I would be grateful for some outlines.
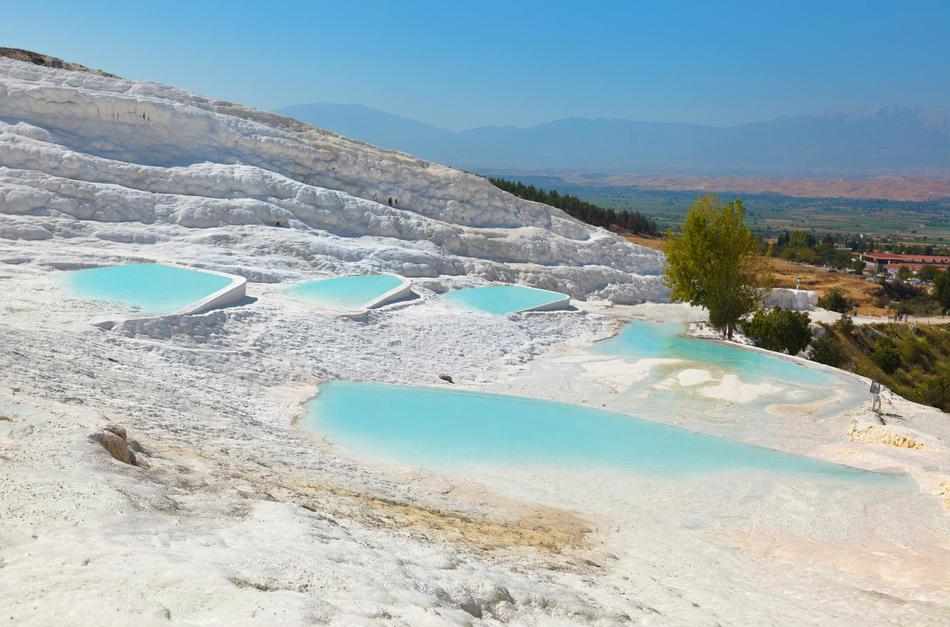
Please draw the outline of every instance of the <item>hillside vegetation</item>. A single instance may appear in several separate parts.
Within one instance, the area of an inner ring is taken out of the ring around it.
[[[811,265],[774,258],[771,263],[773,286],[779,288],[793,288],[797,286],[803,289],[815,291],[822,296],[834,290],[840,290],[849,301],[857,305],[857,314],[865,316],[886,316],[894,314],[881,301],[883,290],[877,282],[868,281],[862,276],[842,272],[830,273],[823,269]]]
[[[833,325],[822,324],[826,335],[812,342],[813,360],[850,371],[878,381],[904,398],[950,411],[950,325],[919,325],[904,323],[888,323],[864,325],[851,325],[846,322]],[[794,287],[796,278],[801,277],[801,287],[824,293],[832,289],[841,289],[847,297],[858,303],[858,313],[873,315],[887,314],[888,310],[874,305],[881,289],[876,283],[870,283],[856,276],[842,273],[828,273],[815,267],[774,258],[771,265],[773,284],[777,287]],[[633,236],[627,236],[632,242],[663,251],[667,240]]]
[[[918,325],[894,323],[853,326],[840,324],[823,326],[827,335],[813,343],[814,360],[851,371],[878,381],[900,395],[911,400],[950,411],[950,325]]]
[[[650,235],[657,235],[659,232],[656,221],[636,211],[620,210],[605,208],[568,194],[561,194],[555,190],[547,191],[533,185],[526,185],[520,182],[499,178],[488,178],[492,184],[520,198],[543,203],[561,209],[573,217],[591,225],[607,228],[614,227],[637,234]]]
[[[717,193],[726,198],[741,197],[748,211],[749,226],[756,232],[767,237],[775,237],[787,230],[810,230],[844,236],[872,236],[884,243],[902,243],[943,245],[950,241],[950,201],[947,183],[921,182],[926,198],[909,201],[893,199],[867,198],[815,197],[776,193],[759,193],[728,188]],[[668,190],[622,185],[608,185],[596,180],[584,180],[580,183],[574,178],[535,175],[517,177],[522,183],[557,189],[601,206],[618,210],[635,210],[656,220],[661,229],[675,228],[682,220],[685,212],[697,195],[722,186],[696,184],[692,189]],[[788,189],[792,191],[794,182],[789,182]],[[882,194],[876,186],[873,193]],[[912,194],[902,191],[898,196]]]
[[[829,273],[825,270],[812,265],[794,262],[774,257],[770,262],[772,287],[781,288],[793,288],[797,285],[802,289],[812,290],[822,295],[834,289],[840,289],[849,300],[857,305],[858,315],[877,316],[885,316],[894,313],[879,303],[882,289],[876,282],[869,282],[860,276],[841,272]],[[666,239],[632,235],[628,235],[626,239],[639,245],[663,251],[666,243]]]

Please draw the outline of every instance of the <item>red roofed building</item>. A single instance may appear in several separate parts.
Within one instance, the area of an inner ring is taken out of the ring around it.
[[[863,253],[859,257],[868,264],[875,264],[879,272],[885,270],[890,266],[908,266],[915,270],[919,270],[923,265],[932,265],[945,270],[950,268],[950,256],[927,255],[913,254],[898,254],[875,251]]]

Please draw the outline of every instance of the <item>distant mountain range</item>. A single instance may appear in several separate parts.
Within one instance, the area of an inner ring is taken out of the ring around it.
[[[928,173],[944,175],[950,170],[950,111],[889,107],[870,111],[782,117],[766,122],[717,127],[685,123],[641,122],[623,119],[568,118],[530,127],[502,126],[482,127],[455,132],[360,105],[316,103],[284,107],[277,112],[355,139],[462,168],[476,170],[674,173],[721,175],[850,175],[892,173]]]

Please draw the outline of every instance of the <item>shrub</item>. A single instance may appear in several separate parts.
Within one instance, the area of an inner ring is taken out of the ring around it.
[[[926,342],[919,338],[915,337],[911,332],[900,339],[898,350],[903,362],[912,364],[925,365],[929,363],[926,346]]]
[[[916,296],[905,302],[907,313],[911,315],[921,316],[940,315],[940,305],[928,294]]]
[[[901,366],[902,361],[901,356],[893,341],[886,337],[878,338],[874,351],[870,354],[872,360],[884,373],[891,374]]]
[[[918,274],[918,277],[923,281],[932,282],[936,278],[938,270],[936,266],[932,265],[924,265]]]
[[[897,320],[906,319],[906,317],[913,313],[911,307],[905,302],[900,302],[895,305],[892,305],[890,308],[894,311],[894,315]]]
[[[847,313],[843,313],[838,320],[834,323],[834,327],[842,332],[850,334],[853,330],[855,326],[851,315]]]
[[[892,300],[907,301],[927,293],[924,289],[899,281],[883,281],[878,284],[886,295]]]
[[[950,411],[950,373],[945,373],[941,375],[933,375],[925,378],[916,386],[915,391],[921,402],[941,409],[944,411]]]
[[[786,352],[790,354],[796,354],[805,349],[811,341],[812,335],[809,327],[810,321],[808,314],[803,312],[788,311],[775,307],[770,310],[757,310],[752,318],[744,326],[745,333],[752,339],[757,346],[779,352]]]
[[[847,268],[851,265],[851,253],[847,251],[834,251],[829,264],[834,268],[840,270]]]
[[[847,311],[851,308],[851,302],[847,297],[842,289],[836,287],[828,290],[825,293],[818,301],[819,306],[832,311],[843,313]]]
[[[950,311],[950,270],[944,270],[938,274],[934,280],[934,286],[933,295],[943,313]]]
[[[839,368],[845,368],[849,363],[848,357],[841,342],[835,335],[828,333],[823,337],[813,342],[811,359],[819,363]]]

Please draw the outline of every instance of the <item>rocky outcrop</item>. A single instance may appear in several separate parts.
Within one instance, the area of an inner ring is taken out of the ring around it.
[[[788,288],[774,288],[769,294],[763,302],[763,306],[769,308],[774,307],[794,311],[809,311],[814,310],[818,302],[818,296],[816,292],[809,290],[804,290]]]
[[[848,436],[852,441],[863,443],[881,444],[900,448],[917,449],[922,449],[927,447],[923,443],[906,434],[889,429],[885,426],[869,424],[860,424],[854,420],[849,431]]]
[[[141,460],[137,457],[137,453],[145,453],[143,448],[135,439],[129,439],[125,427],[113,424],[108,424],[100,431],[90,435],[90,439],[99,444],[115,459],[123,463],[131,465],[142,465]]]
[[[27,50],[14,48],[0,47],[0,56],[1,56],[46,67],[76,71],[89,73],[112,78],[118,78],[116,75],[74,63],[68,62],[58,58],[43,54]]]

